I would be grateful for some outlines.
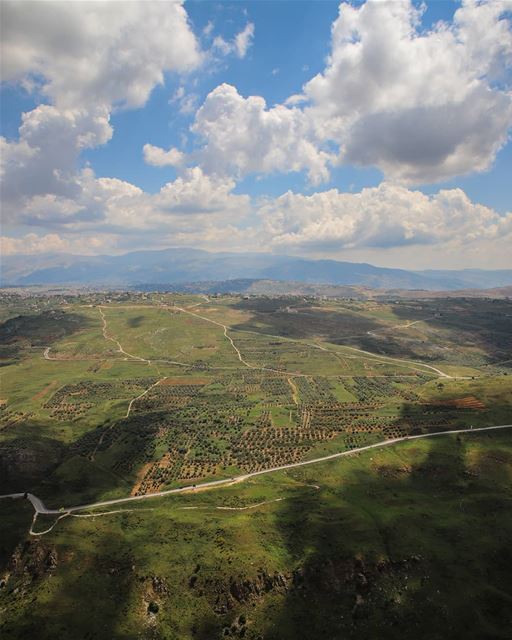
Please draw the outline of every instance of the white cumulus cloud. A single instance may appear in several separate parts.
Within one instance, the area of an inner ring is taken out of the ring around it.
[[[76,193],[70,198],[64,195],[40,194],[25,198],[23,208],[12,213],[8,222],[15,226],[61,229],[68,233],[81,233],[85,232],[127,234],[140,231],[158,236],[162,236],[178,229],[184,238],[188,234],[195,238],[203,232],[212,233],[210,229],[239,224],[250,211],[250,200],[248,196],[232,193],[236,183],[230,178],[205,175],[199,167],[187,169],[173,181],[166,183],[156,194],[149,194],[129,182],[113,178],[97,178],[92,169],[85,169],[75,176]]]
[[[464,0],[451,22],[439,22],[427,30],[420,25],[422,11],[409,0],[382,1],[368,0],[362,4],[341,3],[338,17],[332,25],[331,50],[324,70],[304,84],[303,93],[291,95],[284,103],[268,108],[262,96],[242,97],[234,86],[223,84],[211,91],[196,114],[192,130],[204,144],[196,159],[207,171],[231,171],[238,177],[251,173],[267,173],[307,170],[310,182],[316,184],[329,178],[329,163],[379,167],[388,180],[411,184],[427,184],[447,180],[456,176],[488,169],[507,140],[512,121],[512,94],[507,88],[512,57],[512,30],[505,2]],[[234,45],[218,37],[215,46],[228,52]],[[251,32],[247,28],[239,37]]]
[[[140,107],[145,103],[155,85],[163,82],[165,71],[188,72],[201,63],[201,53],[196,39],[189,25],[187,14],[181,2],[173,0],[118,3],[114,1],[95,2],[27,1],[6,1],[2,2],[2,76],[4,80],[19,80],[28,76],[41,76],[42,91],[59,107],[72,108],[100,105],[122,105],[130,107]]]
[[[163,81],[167,72],[187,73],[201,64],[203,56],[182,3],[174,0],[119,3],[114,1],[94,2],[31,1],[15,2],[7,0],[2,3],[1,50],[2,80],[10,82],[20,82],[49,101],[23,114],[18,140],[2,140],[1,175],[4,212],[7,222],[16,216],[26,220],[71,221],[90,213],[95,219],[103,216],[98,203],[91,209],[88,202],[84,210],[84,181],[80,165],[80,155],[83,150],[105,144],[113,135],[109,114],[115,109],[140,107],[145,104],[153,88]],[[150,160],[170,162],[172,156],[177,162],[179,151],[170,152],[164,157],[152,148],[148,152]],[[72,198],[77,204],[76,208],[62,204]]]
[[[383,183],[377,187],[364,189],[359,193],[347,193],[333,189],[308,195],[288,192],[263,204],[260,211],[269,242],[276,248],[335,252],[346,249],[373,247],[381,248],[438,244],[456,241],[462,245],[484,239],[503,239],[507,237],[512,241],[512,213],[502,216],[490,208],[472,202],[461,189],[441,190],[433,196],[388,183]]]
[[[7,218],[23,211],[25,202],[33,196],[53,195],[57,196],[74,197],[79,190],[75,175],[78,156],[82,150],[104,144],[112,137],[108,111],[102,108],[93,110],[75,109],[60,109],[51,105],[41,105],[23,115],[18,141],[10,142],[4,139],[0,139],[2,150],[0,159],[3,207]]]
[[[512,124],[512,105],[510,95],[503,87],[505,70],[512,60],[512,33],[506,13],[507,4],[499,1],[480,2],[465,0],[456,12],[452,23],[440,22],[429,30],[420,28],[421,11],[408,0],[389,2],[369,0],[358,7],[342,2],[337,20],[333,23],[331,52],[325,70],[306,83],[304,90],[312,105],[308,112],[315,122],[320,135],[340,144],[340,162],[365,166],[376,165],[390,178],[413,183],[429,183],[489,167],[499,149],[507,141],[507,132]]]
[[[171,148],[167,151],[159,147],[149,144],[145,144],[143,148],[144,161],[150,165],[162,167],[163,166],[170,166],[177,167],[183,164],[184,160],[184,154],[175,148]]]
[[[233,173],[237,177],[250,173],[288,172],[306,170],[312,183],[318,183],[328,177],[328,163],[332,156],[318,148],[312,136],[313,132],[306,116],[301,110],[278,105],[268,109],[264,99],[258,96],[242,97],[234,86],[223,84],[211,91],[196,115],[192,130],[204,144],[196,157],[202,167],[209,172]]]

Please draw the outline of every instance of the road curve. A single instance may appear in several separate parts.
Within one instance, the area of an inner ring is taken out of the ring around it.
[[[35,515],[44,514],[62,515],[64,513],[70,514],[74,512],[153,498],[195,491],[199,489],[207,489],[225,486],[244,481],[257,476],[319,463],[351,455],[369,450],[385,447],[404,441],[453,434],[479,432],[512,428],[512,424],[507,425],[498,425],[476,428],[468,428],[408,436],[390,439],[361,447],[308,460],[265,469],[230,478],[210,481],[188,486],[152,493],[109,500],[57,509],[48,509],[40,498],[30,493],[17,493],[0,495],[0,499],[5,498],[22,498],[26,495],[34,507]]]

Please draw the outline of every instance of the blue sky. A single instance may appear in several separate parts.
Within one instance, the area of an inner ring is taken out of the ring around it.
[[[4,3],[1,134],[4,138],[4,250],[9,253],[82,252],[107,253],[166,246],[198,246],[212,250],[258,250],[369,261],[392,266],[511,266],[505,244],[512,230],[509,178],[512,166],[510,84],[511,40],[509,16],[500,2],[384,2],[277,1],[245,2],[141,2],[120,13],[126,3],[89,3]],[[94,28],[98,14],[108,29],[100,38]],[[58,29],[59,20],[68,27],[69,38]]]
[[[187,2],[187,10],[196,33],[200,34],[210,21],[215,25],[215,33],[229,40],[244,27],[248,20],[255,23],[257,36],[245,59],[232,58],[210,68],[206,74],[202,72],[193,75],[187,82],[202,103],[208,93],[221,83],[225,82],[237,87],[241,95],[262,95],[270,106],[284,101],[288,96],[300,92],[304,82],[322,69],[324,60],[329,50],[330,27],[337,14],[338,2],[275,2],[264,1],[247,3]],[[167,167],[156,171],[145,165],[140,151],[146,142],[163,146],[179,146],[181,135],[186,135],[194,114],[181,115],[168,101],[179,85],[180,80],[170,73],[165,86],[155,88],[145,109],[114,114],[112,122],[118,134],[107,147],[93,150],[85,155],[104,176],[110,175],[113,163],[116,168],[116,176],[134,183],[152,192],[158,191],[172,175]],[[265,193],[276,195],[289,188],[302,187],[304,182],[303,176],[281,176],[269,176],[267,180],[246,180],[239,188],[255,195]]]

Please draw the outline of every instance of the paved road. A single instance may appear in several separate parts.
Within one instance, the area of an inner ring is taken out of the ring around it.
[[[41,499],[30,493],[26,494],[33,506],[36,514],[51,514],[60,515],[73,512],[121,504],[153,498],[225,486],[244,481],[262,475],[319,463],[343,457],[370,450],[389,446],[403,441],[420,439],[451,434],[471,433],[512,428],[512,424],[473,428],[468,428],[402,437],[383,441],[362,447],[296,463],[279,466],[245,474],[231,478],[223,479],[142,495],[96,502],[87,504],[56,509],[50,509],[45,506]],[[5,498],[11,498],[15,499],[24,497],[25,493],[16,493],[12,494],[0,495],[0,499]]]

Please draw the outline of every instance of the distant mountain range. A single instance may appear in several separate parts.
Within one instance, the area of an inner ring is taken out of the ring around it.
[[[481,270],[477,269],[413,271],[379,267],[364,263],[356,263],[257,253],[212,253],[201,250],[184,248],[175,248],[155,251],[140,251],[114,256],[77,256],[69,255],[5,256],[2,260],[1,284],[22,286],[33,285],[86,285],[120,287],[129,287],[147,285],[169,285],[203,281],[258,280],[289,281],[312,284],[347,285],[387,289],[422,289],[432,291],[439,290],[482,289],[512,285],[512,269],[502,270]]]

